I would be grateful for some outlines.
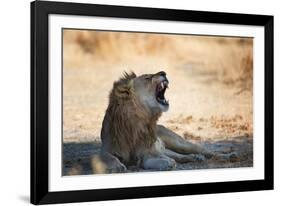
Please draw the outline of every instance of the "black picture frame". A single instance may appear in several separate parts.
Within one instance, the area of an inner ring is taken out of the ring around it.
[[[144,8],[73,3],[35,1],[31,3],[31,169],[31,199],[31,203],[36,204],[65,203],[71,202],[92,201],[154,197],[218,193],[263,190],[272,190],[274,185],[273,162],[273,97],[273,16],[262,15],[242,14],[210,12],[149,8]],[[264,49],[265,64],[264,65],[265,74],[264,78],[265,84],[265,140],[264,155],[265,163],[264,172],[265,176],[263,180],[239,181],[208,183],[155,186],[126,188],[104,189],[53,192],[49,192],[48,187],[48,139],[49,117],[48,113],[49,109],[49,97],[48,90],[49,86],[48,67],[48,14],[78,15],[143,19],[198,22],[226,24],[251,25],[264,26],[265,30]]]

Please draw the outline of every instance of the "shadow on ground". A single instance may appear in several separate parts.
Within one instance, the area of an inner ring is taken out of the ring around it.
[[[187,170],[200,169],[223,168],[252,167],[253,165],[253,145],[252,138],[242,137],[233,140],[208,141],[202,142],[200,144],[211,151],[220,154],[236,153],[235,157],[228,160],[212,158],[202,162],[195,162],[182,164],[178,164],[174,170]],[[63,175],[84,175],[93,174],[93,170],[91,164],[93,156],[99,154],[101,145],[101,143],[97,141],[91,141],[93,142],[73,143],[63,143]],[[140,169],[132,167],[128,168],[128,172],[145,172],[145,170]]]

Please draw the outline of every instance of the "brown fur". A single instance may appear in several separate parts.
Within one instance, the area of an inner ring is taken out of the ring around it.
[[[128,163],[138,161],[143,151],[152,147],[152,146],[156,140],[156,123],[161,114],[155,114],[153,115],[142,106],[138,100],[137,94],[134,91],[132,81],[137,76],[133,73],[125,73],[124,76],[114,83],[113,88],[110,94],[109,101],[109,105],[106,111],[107,120],[109,125],[109,132],[111,139],[111,152],[118,157],[124,162]]]

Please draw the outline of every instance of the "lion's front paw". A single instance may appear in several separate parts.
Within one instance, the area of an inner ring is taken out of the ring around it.
[[[175,168],[176,167],[176,163],[174,159],[169,158],[152,158],[144,161],[143,166],[144,169],[159,170],[170,170]]]
[[[176,166],[176,161],[173,159],[169,159],[168,162],[169,162],[168,165],[169,169],[174,169]]]
[[[176,163],[174,159],[159,159],[155,164],[155,166],[154,164],[155,169],[160,170],[170,170],[175,168],[176,167]]]

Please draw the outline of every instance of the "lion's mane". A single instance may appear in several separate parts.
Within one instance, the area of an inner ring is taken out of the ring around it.
[[[130,73],[125,73],[124,76],[114,83],[109,98],[109,103],[104,120],[101,136],[104,145],[109,143],[110,152],[120,158],[122,162],[131,163],[137,161],[142,154],[142,152],[151,147],[156,140],[156,123],[160,115],[153,115],[148,111],[145,108],[139,100],[138,95],[142,95],[134,92],[133,79],[137,76],[132,72]]]

